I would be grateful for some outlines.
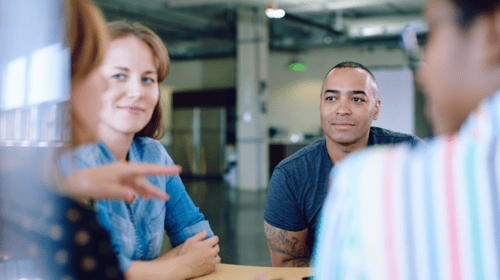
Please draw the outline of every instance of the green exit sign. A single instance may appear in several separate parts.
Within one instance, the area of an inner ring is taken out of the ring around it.
[[[307,67],[305,63],[291,63],[289,67],[291,71],[302,71],[306,70]]]

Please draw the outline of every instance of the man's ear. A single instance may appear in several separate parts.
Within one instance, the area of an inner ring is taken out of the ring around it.
[[[379,113],[381,101],[382,100],[378,99],[377,100],[375,104],[375,108],[376,110],[374,115],[373,120],[377,120],[379,116]]]
[[[485,48],[484,59],[487,66],[492,67],[500,67],[500,7],[495,9],[495,11],[490,15],[485,16],[485,28],[487,28],[487,34]]]

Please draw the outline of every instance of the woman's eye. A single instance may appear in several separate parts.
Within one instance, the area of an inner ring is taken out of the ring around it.
[[[117,75],[113,75],[113,79],[114,78],[118,80],[122,80],[126,77],[122,74],[115,74]]]
[[[150,78],[146,77],[142,78],[142,81],[148,83],[154,83],[154,80]]]

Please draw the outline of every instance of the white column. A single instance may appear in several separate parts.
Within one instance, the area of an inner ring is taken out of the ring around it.
[[[252,10],[238,9],[237,36],[237,112],[238,116],[237,127],[237,139],[239,188],[247,190],[255,190],[264,189],[268,184],[269,161],[268,156],[267,124],[265,117],[267,74],[268,52],[268,20],[263,17],[264,13],[256,12]]]

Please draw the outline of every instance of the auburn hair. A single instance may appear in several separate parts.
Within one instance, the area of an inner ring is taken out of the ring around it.
[[[105,55],[108,38],[104,18],[101,12],[91,1],[79,0],[70,0],[70,23],[69,38],[71,49],[71,76],[72,80],[79,80],[86,77],[92,70],[100,65]]]
[[[71,50],[71,84],[74,85],[84,79],[96,68],[101,64],[105,54],[108,41],[108,37],[105,20],[99,8],[90,0],[69,0],[69,10],[69,28],[68,37]],[[71,145],[73,147],[95,138],[97,135],[90,135],[92,131],[84,121],[80,120],[74,109],[70,107],[71,129]],[[85,139],[78,138],[82,133],[86,135]]]

